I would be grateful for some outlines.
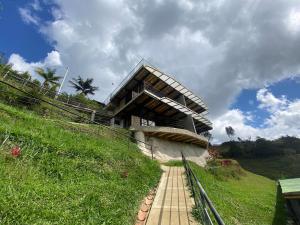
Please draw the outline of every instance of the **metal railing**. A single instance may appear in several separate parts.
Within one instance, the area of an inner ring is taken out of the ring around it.
[[[186,175],[187,175],[188,184],[191,190],[193,198],[194,198],[195,204],[196,209],[201,221],[204,225],[212,225],[216,224],[221,225],[225,225],[225,224],[209,198],[206,193],[198,179],[195,175],[190,166],[183,153],[181,151],[183,165],[184,165]]]

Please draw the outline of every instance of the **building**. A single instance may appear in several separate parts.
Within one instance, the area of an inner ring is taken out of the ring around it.
[[[185,149],[197,146],[203,149],[207,147],[207,139],[201,134],[212,129],[212,124],[205,116],[207,113],[207,107],[201,99],[173,78],[154,67],[143,63],[134,70],[108,98],[106,108],[114,113],[111,121],[111,125],[125,128],[129,128],[134,131],[137,137],[151,144],[156,148],[154,153],[161,153],[160,149],[165,151],[166,146],[162,147],[162,145],[178,145],[178,143],[184,143],[185,145],[179,148]],[[166,158],[175,152],[179,152],[171,149]],[[157,158],[163,159],[162,155],[155,154]],[[161,143],[166,141],[169,143]]]
[[[287,208],[293,220],[296,225],[300,224],[300,178],[295,178],[291,179],[285,179],[279,180],[279,184],[281,188],[282,194],[286,201]]]

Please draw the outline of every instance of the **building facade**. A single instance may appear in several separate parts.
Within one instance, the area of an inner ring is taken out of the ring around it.
[[[200,134],[212,129],[212,124],[205,116],[207,113],[207,107],[201,99],[173,78],[154,67],[147,64],[142,64],[133,72],[132,72],[110,96],[106,108],[112,112],[113,116],[111,120],[111,125],[124,128],[130,128],[135,131],[142,131],[146,137],[156,137],[162,139],[199,145],[203,147],[207,145],[207,140]]]

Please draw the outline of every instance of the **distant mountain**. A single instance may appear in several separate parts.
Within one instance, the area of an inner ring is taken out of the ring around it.
[[[274,140],[269,140],[262,138],[258,137],[256,141],[247,140],[233,141],[225,142],[218,146],[213,146],[219,150],[223,157],[236,158],[262,158],[272,156],[288,155],[295,154],[300,154],[300,139],[296,137],[285,136]]]
[[[275,140],[267,140],[263,138],[258,138],[254,141],[249,140],[245,140],[225,142],[220,145],[212,146],[212,148],[218,151],[223,158],[233,158],[237,160],[243,168],[250,171],[270,178],[275,180],[283,178],[293,178],[300,177],[300,139],[295,137],[288,136],[284,136]]]

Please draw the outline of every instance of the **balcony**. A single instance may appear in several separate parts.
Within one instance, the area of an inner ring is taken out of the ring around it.
[[[203,124],[209,128],[212,126],[211,122],[204,117],[202,113],[200,114],[197,113],[175,100],[167,97],[165,94],[155,88],[150,84],[144,81],[139,83],[132,91],[121,100],[119,106],[115,108],[114,115],[117,115],[123,112],[125,112],[130,115],[133,112],[129,112],[130,109],[135,107],[137,111],[145,111],[147,110],[153,114],[151,119],[154,121],[161,121],[160,125],[161,124],[166,125],[177,124],[173,126],[175,127],[181,128],[179,119],[175,116],[181,114],[181,116],[178,116],[182,118],[188,115],[192,117],[197,124]],[[172,111],[174,113],[168,113]]]

